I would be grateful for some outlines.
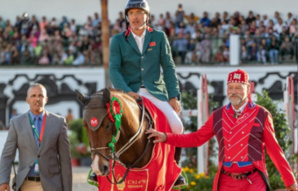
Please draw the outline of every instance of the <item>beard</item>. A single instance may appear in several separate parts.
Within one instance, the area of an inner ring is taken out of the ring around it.
[[[239,105],[242,101],[243,99],[241,95],[239,94],[230,94],[228,97],[229,100],[233,106],[235,106]]]

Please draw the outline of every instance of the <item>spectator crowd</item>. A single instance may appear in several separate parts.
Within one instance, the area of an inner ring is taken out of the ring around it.
[[[252,11],[249,11],[247,16],[237,11],[229,14],[226,10],[222,14],[217,12],[211,18],[206,10],[201,16],[199,13],[188,13],[183,9],[183,5],[179,4],[173,17],[170,12],[162,13],[156,18],[152,13],[150,16],[149,25],[158,30],[163,30],[168,36],[172,49],[173,56],[177,64],[220,63],[229,63],[229,37],[232,33],[240,35],[240,58],[242,63],[252,62],[268,64],[266,63],[276,64],[280,62],[290,62],[295,60],[294,56],[296,51],[295,44],[298,32],[297,18],[290,11],[284,18],[277,10],[272,19],[265,14],[256,14]],[[33,64],[46,65],[102,65],[101,20],[97,12],[92,16],[88,16],[85,23],[81,24],[76,23],[76,19],[68,19],[66,16],[62,17],[60,22],[54,17],[49,20],[44,16],[39,20],[35,15],[29,16],[26,12],[21,16],[16,16],[16,20],[13,24],[8,20],[3,19],[0,14],[0,65],[10,65],[14,64],[21,65]],[[111,36],[126,30],[127,26],[123,13],[119,12],[118,19],[110,26]]]
[[[50,65],[48,64],[57,65],[62,64],[66,65],[97,64],[101,63],[101,22],[98,13],[94,13],[94,17],[88,16],[87,21],[81,26],[76,23],[75,19],[68,20],[68,19],[65,15],[59,23],[54,16],[49,22],[45,16],[43,16],[40,22],[34,14],[30,20],[27,13],[23,13],[22,17],[18,16],[16,17],[16,21],[13,25],[9,20],[4,21],[0,16],[0,62],[2,65],[19,64],[23,65],[30,64]]]

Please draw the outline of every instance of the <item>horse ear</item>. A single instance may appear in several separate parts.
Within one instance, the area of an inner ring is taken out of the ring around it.
[[[78,99],[82,104],[86,105],[90,102],[91,98],[90,97],[85,95],[81,93],[77,90],[75,90],[76,94],[76,95]]]
[[[102,101],[104,105],[105,105],[110,102],[111,97],[109,96],[111,96],[110,91],[108,88],[105,88],[103,91],[103,97]]]

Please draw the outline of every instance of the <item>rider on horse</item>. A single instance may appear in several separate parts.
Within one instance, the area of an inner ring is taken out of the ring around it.
[[[178,134],[183,134],[183,125],[180,118],[177,114],[180,110],[180,105],[179,100],[180,94],[178,81],[175,70],[175,64],[172,57],[170,44],[164,32],[155,30],[149,27],[148,25],[150,10],[147,0],[129,0],[126,5],[125,9],[125,13],[127,25],[127,30],[123,33],[114,36],[111,41],[110,48],[109,69],[110,79],[115,88],[120,89],[137,99],[141,96],[145,97],[158,107],[166,116],[167,118],[173,133]],[[179,163],[181,148],[176,148],[175,158],[177,163]],[[179,184],[184,184],[184,181],[181,176]]]

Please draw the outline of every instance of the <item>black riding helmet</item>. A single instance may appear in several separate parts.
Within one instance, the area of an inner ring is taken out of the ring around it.
[[[128,11],[133,8],[136,8],[144,10],[148,15],[149,17],[150,11],[150,10],[147,0],[128,0],[127,4],[126,2],[125,11],[125,15],[127,16]]]

